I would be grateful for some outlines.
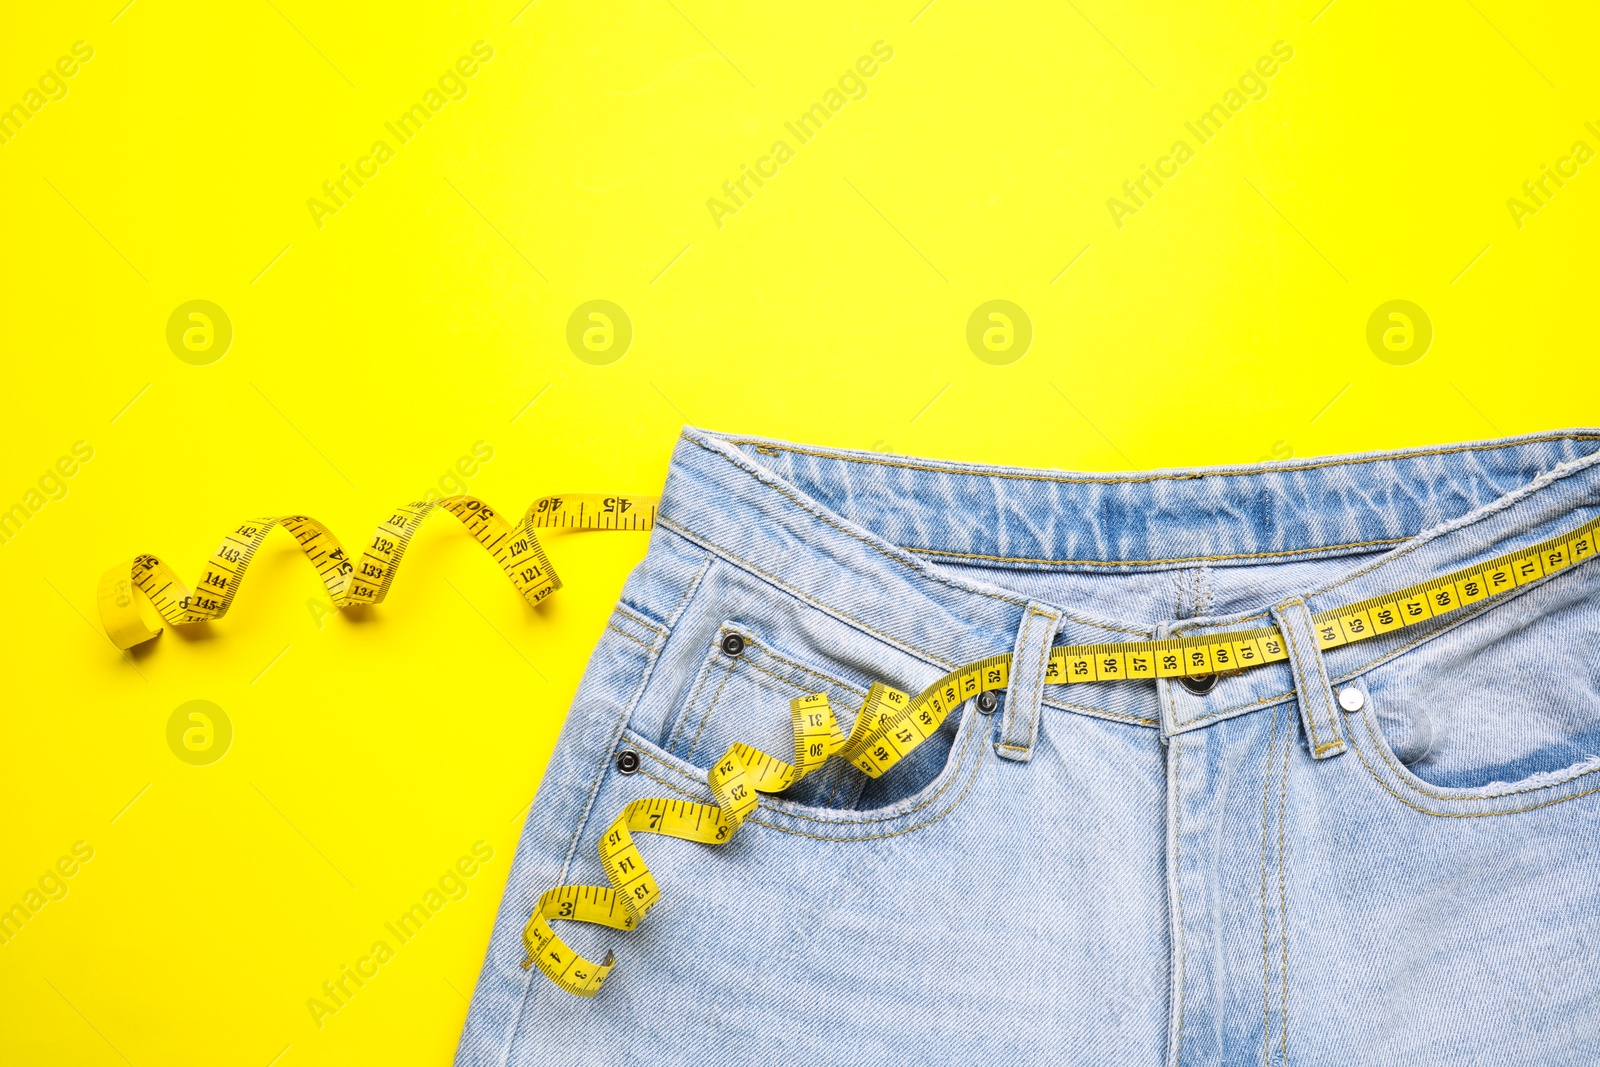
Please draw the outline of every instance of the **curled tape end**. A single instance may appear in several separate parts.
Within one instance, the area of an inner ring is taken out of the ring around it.
[[[105,572],[100,579],[97,592],[97,604],[105,632],[115,647],[124,651],[137,645],[154,639],[162,633],[162,628],[150,629],[141,619],[133,596],[134,586],[131,576],[135,561],[130,561]]]

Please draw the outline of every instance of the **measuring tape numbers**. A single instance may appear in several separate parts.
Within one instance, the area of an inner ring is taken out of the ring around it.
[[[607,494],[572,494],[535,500],[517,525],[477,498],[464,495],[407,504],[395,509],[357,553],[346,549],[324,524],[306,515],[267,517],[242,523],[227,534],[210,558],[197,586],[191,591],[169,565],[154,555],[143,554],[102,574],[96,599],[107,634],[118,648],[127,649],[159,636],[142,621],[134,593],[142,594],[169,625],[180,626],[224,617],[250,564],[269,532],[279,526],[295,538],[308,561],[316,568],[335,608],[382,603],[413,535],[432,511],[440,509],[454,515],[502,568],[518,592],[535,605],[562,586],[535,533],[536,529],[645,530],[653,528],[658,500],[654,497]]]
[[[914,697],[874,681],[849,736],[843,734],[825,694],[806,695],[790,702],[795,749],[792,763],[736,742],[709,769],[707,779],[713,803],[651,797],[630,802],[602,836],[597,849],[610,886],[561,886],[543,893],[524,929],[524,969],[536,967],[561,988],[582,997],[595,996],[616,964],[611,950],[599,964],[582,957],[557,935],[550,921],[564,919],[633,930],[660,899],[661,890],[636,845],[633,834],[656,834],[716,846],[731,840],[764,793],[780,793],[834,757],[846,759],[870,777],[879,778],[934,734],[953,711],[973,697],[1006,688],[1012,656],[1005,652],[951,671]],[[1319,646],[1325,650],[1412,626],[1510,591],[1593,558],[1600,519],[1582,527],[1480,565],[1312,616]],[[1235,673],[1288,658],[1283,633],[1275,626],[1193,637],[1052,648],[1045,683],[1066,685],[1140,678],[1198,677]]]
[[[1012,656],[1004,652],[955,669],[915,696],[874,681],[848,735],[843,732],[825,694],[810,694],[791,701],[794,753],[788,761],[735,742],[706,773],[712,802],[647,797],[628,804],[599,840],[598,852],[610,886],[561,885],[541,895],[524,930],[524,970],[535,966],[561,988],[585,998],[595,996],[616,964],[612,951],[599,964],[582,957],[556,934],[551,920],[572,920],[632,931],[659,901],[662,891],[635,843],[634,834],[655,834],[716,846],[730,841],[759,802],[759,795],[781,793],[837,756],[872,778],[881,777],[930,737],[966,700],[1007,687]],[[134,593],[145,596],[169,625],[185,625],[224,617],[256,552],[275,526],[289,532],[320,576],[336,609],[384,601],[411,537],[435,508],[453,514],[496,561],[523,597],[535,605],[562,586],[534,531],[542,529],[651,530],[655,524],[657,497],[572,493],[538,499],[515,525],[476,497],[461,495],[397,507],[356,555],[348,551],[325,525],[306,515],[262,518],[241,524],[223,538],[193,592],[156,556],[144,554],[103,574],[97,600],[107,635],[122,650],[159,636],[141,620]],[[1326,650],[1418,624],[1513,590],[1593,558],[1600,519],[1527,548],[1393,592],[1312,615],[1319,648]],[[1283,632],[1273,626],[1193,637],[1054,647],[1048,659],[1045,682],[1055,685],[1232,674],[1288,658]]]

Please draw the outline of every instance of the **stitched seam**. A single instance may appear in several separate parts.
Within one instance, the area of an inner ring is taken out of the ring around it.
[[[1282,1006],[1280,1022],[1280,1051],[1282,1059],[1282,1067],[1288,1067],[1287,1054],[1287,1037],[1289,1025],[1288,1004],[1288,955],[1287,951],[1288,925],[1286,899],[1286,867],[1285,816],[1287,781],[1291,751],[1293,747],[1293,721],[1291,717],[1286,725],[1286,734],[1280,776],[1280,796],[1278,830],[1278,864],[1280,899],[1281,984]]]
[[[1310,737],[1310,746],[1314,753],[1320,751],[1324,744],[1317,729],[1315,700],[1307,674],[1306,657],[1301,646],[1307,635],[1300,634],[1300,619],[1286,619],[1285,623],[1294,651],[1293,671],[1296,683],[1296,694]],[[1287,604],[1304,608],[1304,601],[1297,598]],[[1314,636],[1310,636],[1311,643],[1315,643]]]
[[[1026,608],[1028,601],[957,582],[919,564],[921,561],[903,559],[862,535],[842,526],[827,514],[790,493],[782,486],[753,475],[761,484],[766,485],[785,496],[803,510],[871,548],[888,559],[901,565],[919,576],[962,592],[984,597]],[[658,514],[656,522],[691,539],[698,539],[731,559],[739,559],[721,546]],[[1063,616],[1081,624],[1110,632],[1127,633],[1143,635],[1146,631],[1125,629],[1063,612]],[[721,453],[695,441],[696,445],[727,462],[744,473],[751,473]]]
[[[974,728],[968,735],[959,754],[952,755],[956,769],[948,780],[934,793],[917,806],[894,815],[863,819],[831,819],[798,814],[792,812],[784,813],[791,817],[826,825],[857,825],[873,822],[887,822],[919,811],[933,803],[943,792],[947,790],[959,772],[960,763],[965,760],[970,748],[971,739],[977,732]],[[649,757],[662,765],[668,772],[681,775],[682,773],[651,754],[640,749],[641,754]],[[690,779],[698,787],[701,783],[696,779]],[[664,784],[671,784],[661,779],[656,778]]]
[[[1295,691],[1289,691],[1254,701],[1219,710],[1182,723],[1174,723],[1187,729],[1234,712],[1239,712],[1262,705],[1268,705],[1284,701],[1296,697]],[[1174,705],[1174,716],[1176,716],[1176,710]]]
[[[1501,596],[1480,602],[1464,611],[1449,613],[1449,621],[1420,634],[1403,644],[1381,653],[1365,663],[1344,672],[1337,677],[1339,681],[1349,680],[1393,660],[1413,648],[1442,636],[1498,607],[1509,604],[1546,583],[1562,576],[1569,568],[1565,568]],[[1274,703],[1294,697],[1296,692],[1290,691],[1221,709],[1178,724],[1185,728],[1190,728],[1226,715],[1262,705]],[[1242,622],[1270,616],[1270,611],[1238,620]],[[1101,712],[1106,715],[1115,716],[1110,712]],[[1081,709],[1089,712],[1098,709]]]
[[[1333,699],[1332,685],[1327,676],[1324,658],[1317,644],[1314,629],[1308,634],[1312,647],[1311,655],[1313,664],[1320,680],[1320,687],[1316,691],[1320,708],[1327,716],[1332,738],[1330,742],[1319,746],[1315,753],[1320,756],[1325,749],[1343,751],[1345,746],[1341,732],[1338,713]]]
[[[1150,726],[1160,726],[1160,717],[1141,717],[1073,703],[1041,698],[1041,704],[1058,710],[1079,712],[1098,717],[1135,724]]]
[[[1117,567],[1122,566],[1149,566],[1182,563],[1271,558],[1402,543],[1410,538],[1399,537],[1267,552],[1244,553],[1128,560],[1060,559],[1003,556],[951,551],[914,546],[903,546],[907,551],[941,557],[984,560],[993,562],[1063,566]]]
[[[741,662],[748,667],[753,667],[780,685],[808,696],[816,690],[812,686],[802,685],[791,678],[782,677],[781,673],[776,673],[751,659],[741,656],[737,662]],[[861,690],[847,685],[841,685],[837,687],[850,691],[856,696],[866,696]],[[825,681],[833,681],[826,675],[820,675],[812,670],[806,670],[804,666],[799,669],[804,670],[820,680]],[[858,708],[853,711],[858,713],[862,711]],[[850,709],[850,705],[845,704],[846,709]]]
[[[773,650],[770,646],[748,634],[744,634],[747,643],[754,645],[770,658],[828,684],[834,688],[843,689],[859,696],[865,696],[866,691],[854,684],[832,676],[785,657]],[[782,678],[751,660],[751,665],[765,671],[775,677]]]
[[[1201,623],[1188,626],[1177,626],[1173,628],[1171,636],[1176,637],[1183,636],[1212,627],[1219,627],[1217,632],[1225,632],[1241,625],[1246,622],[1267,618],[1272,615],[1270,609],[1240,617],[1226,624],[1208,623]]]
[[[1023,725],[1017,712],[1017,699],[1008,699],[1004,736],[1006,741],[998,747],[1011,752],[1030,753],[1034,736],[1033,723],[1038,697],[1042,695],[1043,658],[1041,657],[1037,667],[1028,667],[1032,674],[1019,671],[1019,677],[1026,680],[1025,686],[1012,686],[1010,698],[1019,698],[1027,707],[1027,724]],[[1030,606],[1018,636],[1019,647],[1013,654],[1013,663],[1021,663],[1021,653],[1032,653],[1035,619],[1046,614]],[[1022,734],[1021,744],[1015,736],[1019,728]]]
[[[1437,812],[1414,803],[1394,790],[1367,760],[1363,752],[1364,747],[1358,740],[1354,746],[1355,752],[1374,779],[1383,789],[1400,802],[1425,815],[1443,818],[1481,818],[1529,812],[1595,794],[1600,792],[1600,787],[1556,798],[1540,803],[1518,808],[1510,808],[1493,811],[1467,812]],[[1404,783],[1408,789],[1415,789],[1410,783]],[[1460,798],[1469,801],[1473,798]]]
[[[1352,678],[1376,666],[1381,665],[1418,646],[1451,631],[1459,625],[1478,617],[1500,604],[1508,604],[1520,596],[1520,591],[1512,593],[1507,599],[1497,602],[1486,601],[1446,624],[1421,634],[1410,641],[1386,652],[1340,676],[1341,680]],[[1531,584],[1527,588],[1531,589],[1536,587]]]
[[[751,659],[742,656],[738,658],[746,665],[772,678],[777,682],[802,694],[809,694],[815,691],[813,687],[785,677]],[[826,676],[796,665],[796,668],[821,681],[828,683],[828,688],[836,688],[845,690],[853,695],[863,696],[865,692],[847,684],[835,684],[834,680]]]
[[[1167,679],[1166,686],[1166,692],[1170,713],[1170,717],[1174,730],[1174,734],[1181,732],[1177,728],[1179,724],[1177,718],[1178,714],[1176,706],[1175,693],[1175,687],[1171,681]],[[1162,728],[1165,729],[1165,723]]]
[[[1306,595],[1313,596],[1322,596],[1347,583],[1371,573],[1384,566],[1397,561],[1410,553],[1447,535],[1466,530],[1467,525],[1446,531],[1440,535],[1397,550],[1372,564]],[[1511,596],[1520,595],[1524,588],[1536,588],[1549,580],[1590,560],[1586,559],[1560,571],[1545,575],[1524,587],[1520,585]],[[1264,611],[1241,617],[1225,625],[1223,629],[1229,629],[1248,622],[1268,617],[1271,611]],[[1218,624],[1205,624],[1197,627],[1173,629],[1174,636]],[[1506,509],[1502,508],[1487,513],[1473,522],[1485,521],[1489,518],[1502,513]],[[1495,602],[1502,603],[1509,602],[1509,598],[1484,602],[1484,608]],[[1473,565],[1469,564],[1465,567],[1452,569],[1468,569]]]
[[[950,662],[919,648],[910,645],[844,612],[823,603],[801,590],[789,585],[765,570],[707,539],[701,539],[705,545],[725,559],[800,600],[883,640],[891,646],[946,669],[953,666]],[[700,537],[658,515],[657,522],[677,529],[686,537],[696,538]]]
[[[1310,736],[1310,742],[1314,749],[1321,743],[1316,728],[1315,711],[1307,707],[1307,686],[1304,672],[1303,655],[1300,650],[1297,621],[1289,617],[1288,610],[1295,606],[1303,606],[1304,602],[1299,598],[1295,598],[1278,605],[1283,612],[1280,616],[1280,623],[1291,646],[1291,667],[1296,683],[1296,693],[1304,721]]]
[[[1183,872],[1181,864],[1181,740],[1173,748],[1174,849],[1174,879],[1178,909],[1179,968],[1177,981],[1178,1017],[1177,1036],[1172,1063],[1181,1064],[1186,1002],[1186,962],[1187,936],[1183,905]]]
[[[708,552],[688,586],[668,616],[667,627],[675,626],[677,621],[686,605],[699,588],[714,558],[716,558]]]
[[[836,795],[840,784],[842,780],[842,776],[836,774],[826,797],[826,804],[830,807],[837,807]]]
[[[641,673],[641,677],[618,719],[586,798],[561,865],[557,880],[558,885],[564,884],[581,835],[593,806],[594,800],[611,764],[611,755],[624,732],[643,693],[659,657],[656,651],[644,645],[649,653],[645,668]]]
[[[1583,777],[1600,771],[1600,765],[1580,772],[1560,781],[1544,785],[1515,787],[1488,793],[1478,793],[1472,796],[1455,796],[1439,791],[1425,783],[1421,785],[1411,781],[1408,776],[1409,772],[1404,772],[1396,764],[1385,743],[1374,745],[1382,759],[1393,769],[1405,787],[1415,792],[1446,802],[1472,802],[1482,800],[1490,800],[1560,788]],[[1363,719],[1363,724],[1371,734],[1371,727]]]
[[[669,520],[658,517],[657,522],[673,526],[686,537],[702,541],[707,547],[732,564],[746,570],[771,585],[833,617],[881,639],[887,644],[935,666],[944,668],[946,672],[954,666],[952,662],[921,648],[909,644],[841,610],[817,600],[801,590],[795,588],[751,562],[712,542],[673,524]],[[1123,630],[1094,623],[1088,623],[1098,628],[1148,637],[1149,630]],[[1115,714],[1084,706],[1083,710],[1099,712],[1106,715]],[[1058,617],[1076,621],[1084,621],[1064,613]]]
[[[581,836],[593,809],[594,801],[611,765],[612,753],[627,727],[659,659],[657,650],[649,649],[645,667],[633,692],[621,711],[613,728],[611,737],[604,749],[604,758],[599,761],[587,795],[582,804],[556,877],[556,885],[564,885]],[[530,999],[527,994],[532,982],[532,970],[524,974],[522,981],[522,994],[517,998],[500,1041],[500,1060],[503,1065],[510,1053],[511,1044]]]
[[[846,842],[884,839],[902,835],[927,827],[949,815],[964,801],[976,779],[983,764],[983,752],[981,746],[973,764],[972,771],[960,795],[953,799],[949,806],[938,814],[918,824],[896,831],[880,834],[843,838],[814,834],[753,820],[758,824],[783,832],[816,840]]]
[[[1009,751],[1029,752],[1036,737],[1035,721],[1044,683],[1044,667],[1050,651],[1050,645],[1048,641],[1041,643],[1037,666],[1032,668],[1033,676],[1028,678],[1027,686],[1031,692],[1023,697],[1027,704],[1027,724],[1022,726],[1024,743],[1018,744],[1008,737],[1007,743],[999,746]],[[1034,619],[1039,618],[1051,619],[1051,614],[1030,606],[1018,641],[1025,646],[1034,640]],[[1021,725],[1013,715],[1014,707],[1012,702],[1008,701],[1006,735],[1015,735],[1009,727]],[[1011,694],[1020,695],[1014,687]]]
[[[610,765],[611,753],[625,730],[647,685],[659,657],[657,650],[624,633],[624,635],[644,647],[648,653],[645,667],[638,682],[619,716],[611,737],[585,800],[560,868],[557,883],[564,884],[577,844],[592,808],[593,803]]]
[[[1045,640],[1038,642],[1038,665],[1035,669],[1034,693],[1027,700],[1027,746],[1030,750],[1038,740],[1038,707],[1045,697],[1045,668],[1050,662],[1050,646],[1056,638],[1056,625],[1059,621],[1059,617],[1049,611],[1033,611],[1029,609],[1030,613],[1045,618]]]
[[[1554,433],[1549,435],[1536,435],[1514,441],[1492,442],[1407,451],[1400,455],[1350,456],[1308,463],[1269,468],[1254,468],[1243,470],[1212,470],[1118,478],[1039,474],[982,469],[966,470],[951,467],[909,463],[880,458],[806,448],[781,442],[773,443],[760,438],[722,437],[727,443],[755,445],[759,451],[773,452],[784,451],[844,462],[854,462],[966,476],[1061,483],[1118,485],[1160,481],[1191,480],[1208,477],[1238,477],[1297,472],[1333,466],[1353,466],[1376,462],[1398,462],[1439,455],[1530,446],[1547,441],[1600,441],[1600,435]],[[685,434],[683,438],[701,444]]]
[[[1270,1043],[1271,1029],[1269,1009],[1270,999],[1270,978],[1267,898],[1268,848],[1268,805],[1274,758],[1276,754],[1276,738],[1278,719],[1278,708],[1273,708],[1271,727],[1264,765],[1264,777],[1262,799],[1261,864],[1261,893],[1260,897],[1261,919],[1263,983],[1263,1066],[1270,1062]]]
[[[1458,533],[1480,523],[1501,515],[1511,508],[1529,498],[1536,492],[1548,487],[1550,483],[1533,489],[1528,489],[1520,496],[1498,507],[1491,505],[1489,509],[1469,522],[1443,531],[1436,535],[1386,554],[1366,567],[1358,570],[1310,594],[1312,596],[1321,596],[1347,583],[1397,561],[1413,552],[1450,534]],[[1574,505],[1569,511],[1583,505]]]
[[[652,631],[662,637],[668,636],[668,630],[645,618],[625,604],[619,601],[615,606],[614,610],[624,615],[641,626]]]
[[[802,591],[788,585],[762,569],[708,540],[703,539],[706,546],[717,555],[742,568],[790,595],[883,640],[891,646],[948,671],[953,663],[923,649],[912,646],[844,612],[821,603]],[[1159,725],[1159,720],[1126,715],[1090,706],[1058,701],[1040,701],[1062,710],[1076,710],[1110,719],[1138,724]],[[692,534],[666,519],[658,517],[658,522],[670,527],[692,541],[699,539],[698,535]],[[1146,636],[1145,630],[1123,630],[1122,632]],[[767,654],[780,658],[767,647],[762,645]],[[1062,614],[1059,618],[1074,619],[1069,615]],[[675,738],[682,729],[673,732]]]
[[[784,811],[787,817],[823,825],[857,826],[878,822],[890,822],[929,807],[954,784],[960,774],[961,766],[969,756],[973,738],[980,732],[975,727],[969,731],[949,778],[939,789],[915,807],[894,815],[861,819],[831,819]],[[906,830],[860,838],[838,838],[808,834],[761,821],[751,816],[745,820],[780,831],[823,840],[866,840],[892,836],[919,828],[944,817],[966,794],[966,789],[951,807],[936,817]],[[640,770],[653,780],[689,798],[706,803],[700,796],[650,772],[641,766]],[[681,773],[651,754],[640,749],[635,750],[663,765],[669,773]],[[981,764],[982,754],[980,746],[977,762]]]
[[[920,823],[900,830],[877,834],[843,837],[815,834],[766,822],[752,816],[745,818],[747,822],[780,832],[815,840],[844,843],[885,839],[903,835],[926,827],[942,819],[955,810],[965,798],[976,778],[978,770],[982,763],[981,751],[966,786],[945,810]],[[704,801],[670,783],[644,772],[649,777],[666,787],[692,799]]]
[[[1388,662],[1412,648],[1450,632],[1469,621],[1501,606],[1510,604],[1527,593],[1540,588],[1546,583],[1567,573],[1573,568],[1564,568],[1560,571],[1546,575],[1535,581],[1494,599],[1481,601],[1477,606],[1459,615],[1454,612],[1450,613],[1450,621],[1418,636],[1413,640],[1386,652],[1340,676],[1340,680],[1350,679],[1378,665]]]
[[[1025,607],[1027,601],[961,584],[934,573],[928,572],[911,561],[895,555],[866,537],[847,528],[836,521],[816,504],[803,500],[775,481],[768,481],[757,476],[757,480],[776,491],[807,512],[843,533],[866,545],[886,558],[908,568],[915,573],[950,587]],[[690,439],[693,443],[737,469],[748,471],[727,455],[700,442]]]
[[[686,756],[692,754],[721,696],[723,689],[738,666],[742,663],[767,675],[779,683],[806,695],[812,691],[806,686],[784,677],[746,657],[728,657],[728,671],[719,686],[703,716],[694,738],[690,743]],[[747,641],[761,649],[763,653],[834,687],[845,690],[855,695],[864,697],[865,691],[785,659],[748,636]],[[690,702],[691,715],[693,703],[710,672],[706,670]],[[713,660],[719,653],[714,646],[710,653]],[[724,627],[721,632],[733,632]]]
[[[746,666],[765,674],[784,687],[802,694],[811,694],[814,690],[810,686],[802,684],[778,674],[750,660],[740,657],[730,668],[730,676],[741,662]],[[721,687],[719,686],[717,697],[713,701],[713,708],[720,697]],[[696,740],[700,737],[697,731]],[[710,712],[708,708],[708,717]]]
[[[699,677],[689,701],[679,712],[677,724],[673,730],[666,747],[668,751],[673,751],[692,717],[693,710],[698,704],[700,694],[718,662],[713,651],[703,662],[699,672]]]
[[[713,712],[727,683],[731,678],[738,663],[737,659],[730,658],[728,667],[703,716],[694,736],[684,754],[686,760],[691,757],[707,723]]]
[[[654,651],[653,646],[643,641],[637,637],[621,629],[612,623],[608,622],[606,628],[633,642],[650,651]]]
[[[1302,636],[1297,636],[1295,642],[1298,663],[1295,670],[1297,685],[1297,695],[1300,702],[1306,723],[1311,732],[1310,747],[1315,751],[1319,751],[1326,745],[1334,742],[1323,742],[1317,729],[1317,715],[1318,709],[1314,684],[1311,678],[1312,667],[1305,662],[1303,658],[1306,654],[1300,651],[1303,642],[1312,645],[1314,656],[1315,635],[1309,632]]]
[[[1391,650],[1340,676],[1340,680],[1352,679],[1375,667],[1389,662],[1413,648],[1435,639],[1500,606],[1507,605],[1565,573],[1567,568],[1560,572],[1547,575],[1502,597],[1484,601],[1458,616],[1451,612],[1451,621],[1418,636],[1405,644]],[[1384,744],[1374,746],[1385,761],[1397,771],[1407,788],[1443,801],[1470,801],[1496,798],[1554,788],[1600,770],[1600,766],[1580,772],[1560,782],[1542,786],[1524,787],[1489,793],[1481,793],[1471,797],[1458,797],[1443,793],[1431,792],[1423,785],[1411,782],[1396,764]]]
[[[692,716],[693,709],[697,704],[701,692],[706,682],[713,672],[716,663],[714,650],[700,668],[700,675],[689,701],[679,713],[678,722],[666,744],[667,751],[673,751],[679,738]]]

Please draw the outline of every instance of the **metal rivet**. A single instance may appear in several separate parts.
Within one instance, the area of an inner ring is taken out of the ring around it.
[[[994,713],[998,706],[998,698],[995,693],[986,690],[977,696],[975,702],[978,711],[986,716]]]
[[[631,775],[639,769],[640,759],[637,752],[630,750],[624,750],[617,755],[616,766],[620,774]]]
[[[1338,695],[1339,704],[1346,712],[1353,712],[1361,710],[1364,704],[1364,695],[1360,689],[1352,685],[1341,690]]]
[[[745,647],[745,640],[741,634],[731,632],[724,635],[721,640],[720,645],[722,652],[731,657],[737,657],[742,653]]]
[[[1213,689],[1218,679],[1218,675],[1214,673],[1208,675],[1198,676],[1179,676],[1178,681],[1188,691],[1196,695],[1205,695]]]

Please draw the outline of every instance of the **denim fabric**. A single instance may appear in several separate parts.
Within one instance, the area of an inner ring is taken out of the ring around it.
[[[1240,467],[1102,475],[1021,470],[815,448],[687,429],[676,450],[647,558],[629,579],[590,663],[527,820],[458,1051],[457,1064],[963,1063],[1384,1065],[1600,1063],[1600,567],[1590,561],[1469,609],[1327,653],[1299,641],[1290,660],[1222,678],[1203,694],[1170,680],[1041,687],[1030,667],[1048,646],[1208,633],[1279,622],[1292,639],[1307,614],[1390,591],[1536,542],[1600,515],[1600,431],[1571,431],[1474,444]],[[640,835],[663,901],[632,934],[560,922],[560,936],[594,960],[613,946],[619,964],[596,999],[577,999],[521,967],[521,929],[541,891],[561,883],[605,884],[595,842],[628,801],[651,795],[709,800],[704,769],[735,739],[787,754],[791,697],[826,691],[847,730],[872,679],[915,693],[952,667],[1008,650],[1017,654],[1013,685],[989,717],[969,703],[911,757],[875,781],[842,762],[761,805],[731,844],[718,848]],[[725,632],[746,637],[741,656],[721,651]],[[621,750],[640,754],[637,773],[617,769]]]

